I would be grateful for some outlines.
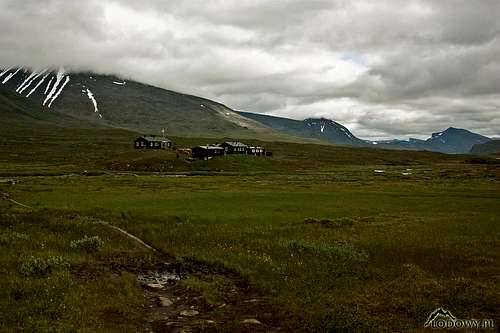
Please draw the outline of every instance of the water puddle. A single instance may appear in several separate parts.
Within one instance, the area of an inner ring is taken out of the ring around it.
[[[162,271],[164,272],[152,272],[142,273],[138,274],[137,278],[140,283],[145,285],[150,284],[159,284],[163,285],[175,282],[179,280],[180,280],[180,275],[176,273],[167,271]]]

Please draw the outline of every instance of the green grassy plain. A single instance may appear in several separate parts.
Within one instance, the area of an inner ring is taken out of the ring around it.
[[[10,201],[0,201],[2,243],[0,279],[2,288],[2,331],[35,330],[48,331],[57,316],[56,332],[79,328],[83,331],[133,331],[141,314],[141,290],[129,274],[118,275],[109,267],[122,257],[131,268],[152,261],[148,254],[116,235],[87,222],[97,218],[114,223],[181,261],[194,259],[231,268],[247,278],[252,286],[271,297],[277,308],[290,315],[291,326],[304,331],[335,332],[421,331],[429,313],[438,307],[444,307],[460,318],[494,318],[499,324],[500,288],[500,167],[488,159],[471,161],[469,157],[424,152],[392,151],[323,145],[270,142],[264,143],[275,155],[271,158],[229,156],[206,161],[187,162],[175,152],[135,152],[129,143],[136,134],[120,130],[82,129],[56,132],[40,128],[35,139],[27,143],[14,133],[1,139],[1,180],[14,179],[16,183],[0,182],[0,191],[33,208],[31,212],[20,210]],[[55,255],[62,256],[70,265],[38,277],[26,277],[18,272],[30,255],[46,259]],[[70,241],[85,236],[100,235],[105,241],[105,248],[94,255],[71,252]],[[206,140],[174,138],[178,146],[190,146]],[[53,296],[67,308],[54,308],[40,301]],[[187,282],[211,294],[210,285],[191,280]],[[115,314],[116,325],[105,322],[109,313]],[[17,240],[17,233],[26,235]]]

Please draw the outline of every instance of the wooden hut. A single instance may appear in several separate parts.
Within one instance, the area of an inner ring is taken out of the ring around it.
[[[150,135],[145,135],[138,138],[134,141],[134,145],[135,149],[172,149],[172,141],[166,138],[158,136]]]

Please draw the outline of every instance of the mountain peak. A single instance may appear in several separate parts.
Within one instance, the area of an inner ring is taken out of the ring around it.
[[[307,118],[303,120],[294,120],[292,119],[252,113],[244,112],[240,112],[240,114],[246,117],[257,121],[271,128],[292,135],[302,137],[319,139],[338,144],[347,144],[361,146],[368,145],[364,141],[357,138],[345,127],[333,120],[322,117],[318,118]]]

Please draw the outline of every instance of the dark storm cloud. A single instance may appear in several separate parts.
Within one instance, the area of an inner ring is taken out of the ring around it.
[[[145,0],[74,1],[56,0],[39,1],[29,0],[22,1],[2,0],[0,4],[0,66],[22,65],[35,68],[64,66],[76,70],[90,70],[102,73],[113,73],[163,87],[217,99],[236,109],[300,118],[324,116],[348,125],[360,137],[422,137],[449,126],[464,127],[489,135],[498,135],[500,120],[500,2],[496,0],[471,1],[467,0],[412,0],[408,1],[390,0],[369,1],[325,0],[247,0],[181,1]]]

